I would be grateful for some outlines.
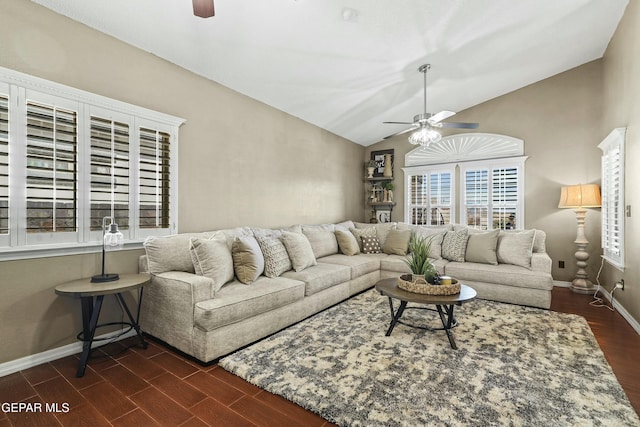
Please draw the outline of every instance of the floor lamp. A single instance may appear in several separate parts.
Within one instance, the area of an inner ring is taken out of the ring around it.
[[[571,288],[574,292],[587,294],[596,291],[593,283],[589,280],[585,268],[590,254],[585,250],[589,242],[586,238],[584,228],[586,212],[586,208],[596,208],[601,206],[600,190],[598,184],[589,184],[583,185],[575,185],[562,187],[560,200],[558,208],[571,208],[575,210],[577,221],[577,236],[574,242],[578,248],[575,254],[578,268],[575,279],[572,281]]]

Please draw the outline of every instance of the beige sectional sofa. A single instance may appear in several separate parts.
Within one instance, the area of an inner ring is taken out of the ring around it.
[[[140,271],[151,272],[151,284],[145,287],[139,322],[145,332],[204,362],[209,362],[301,320],[373,286],[380,278],[393,277],[409,271],[403,260],[407,236],[417,233],[428,235],[434,243],[432,247],[433,262],[440,273],[450,275],[475,288],[482,298],[549,309],[552,289],[551,261],[544,249],[545,233],[540,231],[503,232],[483,233],[464,227],[425,228],[399,223],[369,224],[348,221],[338,224],[296,226],[278,230],[243,228],[151,238],[145,244],[147,255],[140,257]],[[450,238],[457,238],[466,233],[469,259],[479,258],[483,262],[454,261],[441,257],[445,255],[454,259],[466,250],[459,247],[457,255],[451,252]],[[380,245],[386,253],[361,253],[363,241]],[[519,259],[509,259],[516,248],[523,253]],[[485,251],[492,243],[496,249],[494,255]],[[524,265],[507,264],[503,261],[520,263]]]

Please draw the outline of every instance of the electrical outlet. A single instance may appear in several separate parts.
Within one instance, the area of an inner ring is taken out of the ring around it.
[[[559,261],[558,262],[558,267],[561,269],[565,268],[565,261],[561,261],[563,260]]]
[[[616,282],[615,287],[615,289],[619,289],[624,290],[624,279],[620,279],[620,281]]]

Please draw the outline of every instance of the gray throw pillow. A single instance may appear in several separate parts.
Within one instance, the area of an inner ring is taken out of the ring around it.
[[[317,265],[317,263],[313,250],[309,241],[304,234],[285,231],[283,231],[281,239],[286,249],[292,263],[293,269],[297,272],[301,271],[311,266]]]
[[[444,236],[442,246],[442,257],[451,261],[460,262],[464,263],[468,237],[468,233],[467,229],[462,229],[457,231],[447,231]]]
[[[245,284],[250,284],[256,280],[264,272],[264,258],[256,239],[252,236],[243,236],[241,237],[236,237],[232,246],[232,254],[235,273],[239,281]]]
[[[409,242],[412,234],[411,230],[402,230],[392,229],[387,236],[387,238],[382,248],[382,251],[387,254],[403,255],[402,256],[407,254]]]
[[[256,236],[256,238],[264,257],[264,275],[271,278],[279,277],[283,273],[292,269],[292,264],[285,247],[281,240],[276,235],[265,235],[261,236]]]
[[[478,233],[473,233],[469,234],[465,257],[465,262],[472,262],[496,265],[498,264],[496,251],[498,239],[499,230],[493,230],[493,231]]]
[[[533,244],[535,236],[535,230],[525,230],[521,232],[505,232],[499,234],[497,250],[497,259],[499,263],[516,265],[526,268],[531,269],[531,261]]]
[[[341,252],[346,255],[351,256],[356,255],[360,253],[360,248],[358,243],[355,237],[351,232],[342,230],[336,230],[335,235]]]
[[[190,252],[196,275],[207,277],[212,279],[214,284],[214,293],[218,291],[224,284],[232,280],[234,276],[234,266],[231,252],[228,247],[226,236],[222,233],[218,233],[210,239],[194,238],[190,239]]]

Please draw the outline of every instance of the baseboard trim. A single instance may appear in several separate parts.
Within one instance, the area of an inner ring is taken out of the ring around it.
[[[0,364],[0,377],[1,377],[45,363],[72,355],[78,353],[82,352],[83,342],[77,342],[60,347]],[[94,341],[92,348],[96,348],[114,341],[118,341],[136,335],[136,331],[132,330],[125,333],[119,337],[109,341]],[[108,338],[118,331],[113,331],[102,335],[95,338]]]
[[[564,281],[553,280],[553,285],[557,287],[570,287],[572,282]]]
[[[623,317],[640,336],[640,323],[635,319],[630,314],[616,299],[612,297],[610,293],[602,288],[601,287],[600,295],[602,295]]]

